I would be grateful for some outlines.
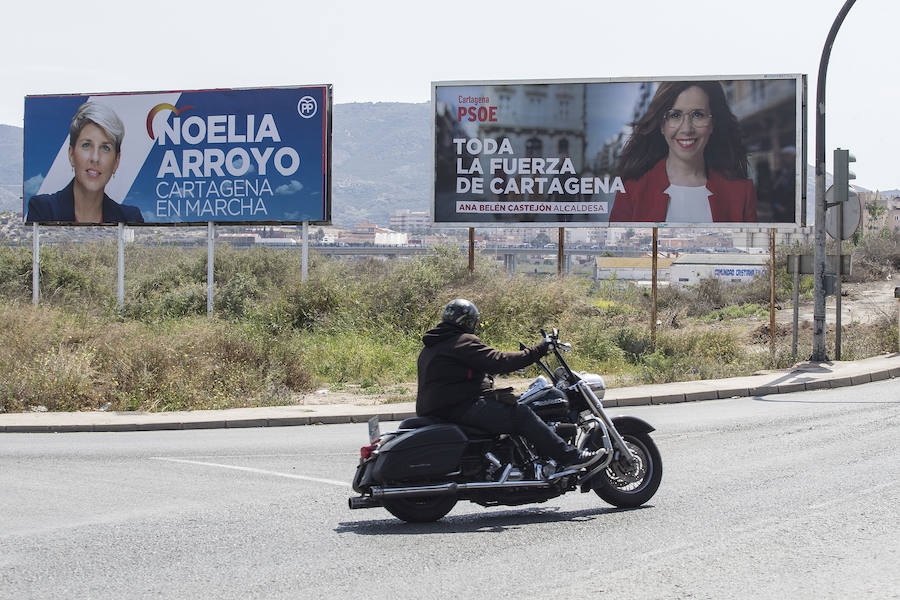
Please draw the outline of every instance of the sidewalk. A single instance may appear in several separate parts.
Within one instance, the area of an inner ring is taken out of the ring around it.
[[[376,405],[329,404],[155,413],[137,412],[39,412],[0,414],[0,433],[100,432],[262,427],[348,423],[363,423],[377,414],[384,421],[400,420],[414,415],[414,402]],[[851,362],[801,363],[794,368],[743,377],[608,389],[603,403],[607,408],[756,396],[834,388],[900,377],[900,354],[892,354]]]

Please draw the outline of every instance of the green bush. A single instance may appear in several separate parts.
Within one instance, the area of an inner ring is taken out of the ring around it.
[[[574,340],[574,344],[579,356],[585,356],[590,359],[600,362],[618,364],[622,363],[625,359],[625,351],[618,345],[616,340],[608,335],[605,331],[598,327],[582,329],[580,333]]]
[[[768,308],[755,303],[746,303],[738,305],[729,305],[719,310],[716,310],[700,317],[700,320],[704,322],[710,322],[730,320],[751,317],[760,317],[768,315]]]
[[[682,380],[717,378],[733,376],[737,372],[745,371],[749,364],[736,335],[729,331],[706,330],[699,332],[665,332],[660,338],[656,351],[641,358],[642,380],[647,383],[663,383]]]
[[[624,327],[617,330],[614,334],[614,339],[615,343],[624,353],[626,358],[632,362],[639,362],[643,356],[651,351],[652,345],[649,331],[633,327]]]

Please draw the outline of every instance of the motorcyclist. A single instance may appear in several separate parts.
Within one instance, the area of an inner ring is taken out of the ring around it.
[[[474,333],[479,319],[478,309],[471,301],[456,298],[443,308],[441,323],[423,335],[424,348],[417,359],[418,385],[416,412],[418,416],[428,416],[478,428],[495,434],[505,433],[522,435],[532,443],[542,457],[554,459],[560,466],[575,466],[587,464],[597,455],[595,451],[579,450],[563,440],[525,404],[502,402],[495,397],[491,375],[511,372],[532,364],[550,351],[551,342],[547,339],[537,346],[518,352],[502,352],[487,345]]]

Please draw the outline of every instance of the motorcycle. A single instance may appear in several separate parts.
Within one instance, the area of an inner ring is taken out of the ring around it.
[[[381,433],[377,416],[369,421],[369,443],[360,449],[360,459],[351,488],[360,495],[348,499],[350,509],[383,507],[396,517],[407,522],[433,522],[445,516],[459,500],[468,500],[483,506],[514,505],[543,502],[572,491],[594,492],[604,501],[621,508],[637,507],[649,501],[657,491],[662,477],[661,455],[649,434],[655,429],[644,420],[629,416],[609,417],[601,402],[606,390],[602,376],[572,371],[563,356],[572,346],[560,341],[556,328],[549,336],[542,329],[541,334],[551,342],[551,352],[536,363],[543,372],[516,401],[527,405],[560,436],[575,447],[598,451],[589,463],[574,468],[560,467],[555,461],[537,456],[531,444],[521,436],[490,433],[424,416],[404,419],[396,431]]]

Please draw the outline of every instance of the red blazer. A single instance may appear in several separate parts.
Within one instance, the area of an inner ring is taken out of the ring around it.
[[[639,179],[624,181],[625,192],[617,192],[609,222],[665,222],[670,198],[665,192],[670,185],[665,166],[666,159],[663,158]],[[714,171],[709,171],[706,187],[712,194],[708,197],[713,222],[757,222],[757,200],[752,181],[748,179],[731,180]]]

